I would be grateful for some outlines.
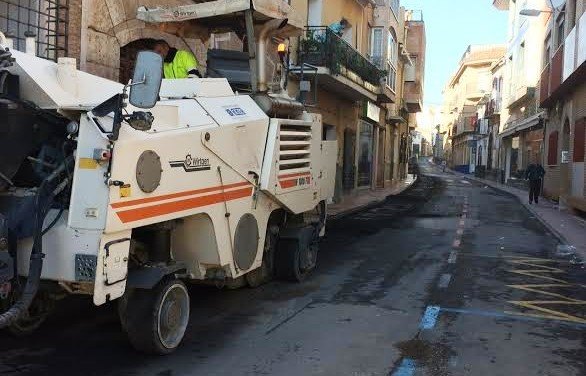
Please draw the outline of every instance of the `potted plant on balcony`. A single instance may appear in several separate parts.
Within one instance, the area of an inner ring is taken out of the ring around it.
[[[306,63],[316,65],[323,65],[325,62],[325,35],[321,35],[320,30],[311,29],[307,29],[305,36],[300,42],[300,53],[303,57],[303,62]]]

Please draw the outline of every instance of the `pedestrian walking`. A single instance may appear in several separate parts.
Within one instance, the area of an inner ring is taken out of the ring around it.
[[[445,172],[446,167],[447,163],[446,160],[443,160],[442,163],[442,171]]]
[[[541,189],[542,180],[545,174],[544,168],[538,162],[534,161],[530,163],[525,172],[525,179],[529,181],[529,204],[533,203],[538,204],[539,197]]]

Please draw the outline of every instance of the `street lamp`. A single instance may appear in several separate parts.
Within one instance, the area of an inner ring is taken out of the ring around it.
[[[548,13],[552,14],[553,12],[548,10],[528,9],[522,9],[519,14],[524,16],[535,17],[539,16],[542,13]]]

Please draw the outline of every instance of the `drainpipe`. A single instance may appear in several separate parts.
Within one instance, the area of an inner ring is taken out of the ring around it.
[[[259,32],[257,44],[257,51],[256,55],[257,63],[257,72],[258,76],[257,81],[257,87],[259,92],[267,92],[268,90],[266,67],[267,44],[269,39],[275,31],[281,29],[287,25],[289,19],[285,18],[286,19],[274,19],[267,22],[262,26]]]

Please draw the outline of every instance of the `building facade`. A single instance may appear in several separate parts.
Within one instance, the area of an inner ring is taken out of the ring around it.
[[[545,0],[494,0],[493,4],[497,9],[508,12],[508,37],[504,68],[503,107],[500,118],[500,157],[506,183],[514,186],[525,187],[524,172],[527,166],[532,162],[542,161],[543,155],[543,112],[539,109],[536,91],[539,81],[542,64],[542,48],[546,27],[548,15],[543,13],[536,17],[523,15],[523,10],[532,9],[547,9],[549,1]]]
[[[544,183],[544,193],[551,198],[559,199],[561,205],[586,212],[585,166],[584,162],[585,150],[586,106],[586,0],[567,0],[552,10],[543,42],[543,69],[541,75],[539,95],[540,105],[546,111],[544,164],[546,171]]]
[[[420,111],[423,97],[423,70],[425,59],[425,28],[422,18],[415,19],[394,0],[365,1],[345,0],[293,0],[292,5],[306,20],[308,26],[299,40],[292,42],[292,70],[294,83],[290,87],[291,94],[298,92],[300,81],[307,81],[312,90],[304,95],[310,111],[320,113],[327,131],[337,138],[339,147],[336,184],[336,201],[342,201],[346,196],[356,194],[363,190],[389,187],[407,177],[407,164],[410,152],[410,129],[416,128],[416,118],[410,115]],[[416,82],[419,86],[415,89],[409,86]],[[414,30],[410,35],[406,32],[409,27]],[[342,23],[346,24],[342,30],[337,27]],[[406,91],[411,93],[407,99]]]
[[[451,167],[458,171],[466,173],[474,173],[477,165],[485,166],[488,159],[488,141],[483,145],[485,136],[488,136],[488,127],[484,120],[484,113],[479,114],[490,95],[492,83],[492,66],[501,59],[505,51],[505,47],[501,45],[470,45],[462,56],[457,70],[448,83],[444,91],[444,112],[442,128],[447,129],[448,137],[450,141],[448,146],[449,152],[448,162]]]

